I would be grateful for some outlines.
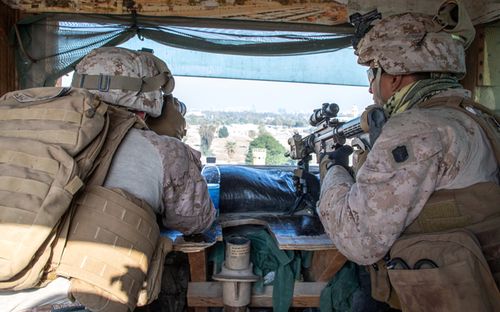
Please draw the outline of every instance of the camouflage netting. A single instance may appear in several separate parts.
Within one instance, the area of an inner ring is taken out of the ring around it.
[[[327,33],[282,31],[200,28],[177,26],[168,26],[172,19],[157,17],[53,14],[35,16],[19,22],[11,35],[12,42],[17,44],[18,71],[20,75],[20,83],[22,88],[53,85],[57,78],[72,71],[80,59],[92,50],[104,46],[116,46],[135,36],[151,39],[167,46],[197,51],[238,55],[268,56],[297,55],[335,51],[350,46],[352,29],[348,27],[329,28]],[[177,20],[177,24],[184,23],[188,26],[194,24],[194,20],[181,22]],[[214,28],[218,26],[217,22],[212,22]]]

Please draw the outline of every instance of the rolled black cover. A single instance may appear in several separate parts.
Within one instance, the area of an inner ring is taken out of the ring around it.
[[[286,212],[293,206],[297,198],[293,182],[293,167],[286,168],[282,167],[259,167],[228,165],[219,165],[221,175],[220,198],[220,213],[249,212]]]

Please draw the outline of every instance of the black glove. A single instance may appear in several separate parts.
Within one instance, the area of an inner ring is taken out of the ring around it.
[[[320,171],[321,181],[329,168],[334,165],[339,165],[343,167],[349,171],[349,157],[353,152],[353,148],[348,145],[343,145],[336,149],[335,151],[323,154],[320,161]]]

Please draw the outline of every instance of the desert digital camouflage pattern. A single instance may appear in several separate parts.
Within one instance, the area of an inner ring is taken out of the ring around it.
[[[406,228],[414,221],[433,192],[442,189],[459,189],[481,182],[497,182],[497,164],[489,142],[478,124],[461,112],[443,107],[427,109],[414,108],[396,115],[389,119],[376,143],[356,176],[356,182],[343,167],[335,166],[328,171],[322,184],[318,213],[326,231],[338,249],[349,259],[363,265],[372,264],[383,257]],[[407,152],[407,157],[395,157],[396,150],[404,147]]]
[[[75,69],[78,74],[119,76],[125,76],[137,78],[152,77],[158,75],[164,70],[168,70],[167,65],[161,60],[150,53],[141,51],[134,51],[123,48],[111,47],[104,47],[93,50],[79,62]],[[104,101],[113,104],[118,105],[139,111],[143,111],[154,117],[161,115],[163,100],[163,95],[160,89],[155,91],[145,92],[129,91],[112,89],[106,92],[95,90],[88,90],[98,95]]]
[[[441,30],[442,26],[433,21],[433,17],[429,15],[412,13],[405,13],[396,15],[380,20],[361,40],[355,53],[358,57],[358,64],[369,66],[374,63],[382,67],[385,72],[395,75],[424,72],[450,73],[455,74],[460,78],[464,76],[466,71],[465,64],[465,54],[464,50],[465,40],[458,36]]]
[[[201,154],[179,140],[168,136],[159,136],[155,133],[151,131],[143,131],[142,134],[157,148],[162,159],[163,171],[162,207],[160,209],[159,213],[162,217],[163,224],[168,228],[177,230],[185,234],[199,233],[210,227],[216,216],[216,211],[210,198],[205,180],[201,174]]]

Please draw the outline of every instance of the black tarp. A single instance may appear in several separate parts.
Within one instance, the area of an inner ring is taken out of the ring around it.
[[[231,165],[220,165],[219,168],[221,175],[220,198],[220,213],[249,212],[285,212],[290,210],[294,205],[298,197],[295,191],[293,179],[293,171],[294,167],[284,168],[239,166]],[[317,193],[314,198],[317,200]]]

